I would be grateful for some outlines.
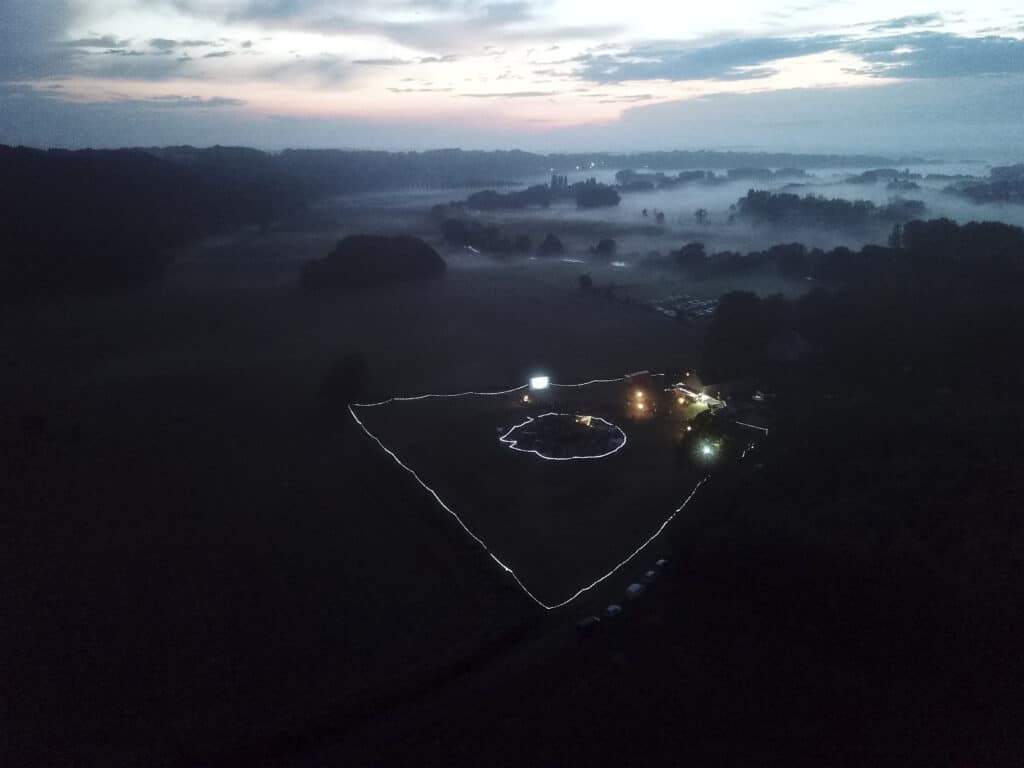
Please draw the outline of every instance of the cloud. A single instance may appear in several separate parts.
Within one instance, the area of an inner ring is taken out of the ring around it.
[[[876,23],[873,27],[874,31],[897,30],[914,27],[937,26],[942,25],[943,21],[941,14],[937,13],[907,16],[896,18],[880,23]]]
[[[394,93],[419,93],[450,92],[454,90],[450,87],[389,87],[387,91]]]
[[[315,87],[328,87],[340,85],[350,79],[352,72],[350,64],[339,56],[324,54],[317,57],[296,59],[263,67],[256,73],[261,77],[272,80],[284,80],[302,83]]]
[[[463,93],[457,96],[469,98],[535,98],[562,95],[557,91],[518,91],[516,92],[471,93]]]
[[[80,48],[124,48],[132,44],[130,39],[118,39],[111,35],[104,35],[68,40],[58,44],[65,47]]]
[[[912,34],[898,35],[874,40],[853,41],[846,44],[844,49],[859,54],[867,63],[866,73],[877,76],[924,79],[1024,73],[1024,40],[1006,37],[965,37],[947,33],[924,32]]]
[[[833,35],[798,38],[787,37],[742,39],[704,45],[653,43],[638,45],[624,51],[609,53],[586,53],[576,57],[578,77],[592,82],[603,83],[659,79],[677,81],[711,79],[727,81],[766,78],[778,71],[768,64],[776,60],[835,51],[854,54],[862,58],[866,66],[851,71],[872,76],[913,79],[958,77],[968,75],[1014,74],[1024,72],[1024,40],[1010,37],[972,37],[936,32],[917,32],[869,38]]]
[[[217,51],[204,54],[202,58],[206,59],[215,58],[221,58],[228,57],[234,55],[232,51]]]
[[[177,109],[181,108],[198,109],[233,107],[243,106],[246,102],[239,99],[223,97],[214,97],[206,98],[195,96],[165,95],[141,99],[122,99],[114,102],[121,105],[131,105],[151,107],[161,109]]]
[[[364,66],[397,66],[408,65],[416,63],[414,60],[393,57],[389,58],[383,58],[367,59],[353,60],[352,64]]]
[[[370,35],[383,37],[407,47],[423,50],[454,50],[465,52],[477,50],[482,41],[500,40],[503,44],[534,40],[594,39],[620,31],[620,27],[608,25],[555,25],[544,15],[550,4],[547,0],[390,0],[361,7],[327,0],[249,0],[224,17],[227,22],[255,23],[267,28],[307,31],[322,34]],[[189,8],[200,8],[196,0],[175,0]]]
[[[578,74],[582,79],[602,83],[658,79],[678,81],[706,79],[743,79],[766,76],[763,64],[774,60],[818,53],[835,49],[841,40],[833,36],[803,38],[750,38],[705,45],[654,43],[637,46],[621,53],[599,54],[585,53],[575,59],[581,66]]]

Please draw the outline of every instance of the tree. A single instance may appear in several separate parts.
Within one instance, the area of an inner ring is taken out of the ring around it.
[[[435,250],[422,239],[409,236],[352,235],[341,240],[327,257],[306,263],[300,274],[300,286],[307,292],[327,295],[338,294],[377,285],[405,280],[434,278],[445,275],[447,265]]]
[[[898,248],[902,247],[902,225],[896,222],[893,227],[888,238],[888,246],[891,248]]]
[[[593,289],[593,280],[589,274],[581,274],[578,279],[579,284],[581,289],[588,292]]]
[[[563,244],[557,236],[549,233],[541,243],[538,249],[540,254],[544,256],[551,256],[563,254],[565,250]]]
[[[529,253],[532,249],[532,242],[531,237],[527,234],[520,234],[515,237],[514,242],[514,249],[520,253]]]
[[[663,226],[665,222],[665,215],[663,211],[658,211],[656,215],[656,221],[659,226]]]
[[[606,185],[597,183],[592,180],[583,184],[577,185],[575,197],[577,207],[582,208],[607,207],[619,205],[621,198],[616,190]]]
[[[703,270],[706,265],[707,259],[704,242],[691,242],[684,245],[676,254],[676,262],[677,266],[687,271],[692,275],[698,274]]]
[[[694,212],[694,217],[696,221],[699,225],[704,225],[707,221],[709,215],[707,210],[703,208],[699,208]]]
[[[603,238],[591,249],[593,254],[603,258],[610,258],[614,256],[617,250],[617,244],[615,240],[611,238]]]

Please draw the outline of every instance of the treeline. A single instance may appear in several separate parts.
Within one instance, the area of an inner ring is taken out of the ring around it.
[[[997,167],[991,168],[989,179],[985,181],[965,180],[952,185],[946,190],[954,193],[959,194],[977,203],[1003,202],[1024,203],[1024,163],[1010,166]]]
[[[66,152],[0,147],[3,182],[0,186],[0,288],[7,299],[89,292],[116,292],[133,289],[160,276],[168,258],[166,250],[202,236],[247,225],[267,226],[273,217],[302,203],[301,185],[274,172],[268,155],[251,150],[218,148],[181,154],[174,160],[149,152],[130,150]]]
[[[641,267],[685,270],[692,278],[703,279],[775,269],[782,278],[813,279],[832,283],[853,284],[883,284],[891,280],[907,280],[920,289],[938,285],[986,285],[994,289],[1016,285],[1024,279],[1024,229],[1000,222],[971,222],[961,225],[944,217],[926,221],[917,220],[893,226],[886,246],[867,245],[856,251],[842,246],[828,250],[807,247],[800,243],[777,244],[763,250],[742,253],[731,251],[707,252],[703,242],[690,242],[666,256],[651,256],[641,262]]]
[[[922,201],[895,198],[885,205],[879,206],[866,200],[829,199],[813,195],[801,196],[797,194],[751,190],[736,203],[736,215],[752,222],[783,226],[810,226],[851,230],[866,230],[879,223],[889,224],[921,217],[927,211]]]
[[[808,178],[809,174],[803,168],[785,167],[774,170],[764,167],[749,166],[728,168],[725,173],[720,175],[711,170],[684,170],[672,175],[659,171],[655,172],[639,171],[629,168],[618,171],[615,176],[621,190],[629,192],[662,189],[670,189],[689,184],[697,184],[713,186],[741,180],[752,180],[760,182],[769,182],[775,180],[797,179]]]
[[[489,189],[470,194],[465,201],[452,201],[447,204],[437,204],[432,209],[432,214],[436,219],[445,209],[460,212],[468,210],[482,211],[519,210],[531,207],[548,208],[555,202],[574,201],[578,208],[610,207],[620,204],[619,194],[613,187],[600,183],[593,177],[581,182],[569,184],[566,177],[554,174],[549,184],[534,185],[524,189],[504,193]]]

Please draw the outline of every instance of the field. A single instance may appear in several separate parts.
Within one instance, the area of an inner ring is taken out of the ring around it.
[[[577,287],[580,264],[527,262],[505,265],[449,253],[450,273],[437,283],[403,285],[329,301],[310,301],[295,289],[301,261],[325,253],[339,236],[363,228],[365,212],[349,203],[306,224],[199,244],[183,252],[162,286],[135,295],[72,299],[0,308],[3,394],[0,405],[2,533],[5,543],[0,638],[9,708],[1,751],[5,764],[194,764],[223,756],[306,748],[317,739],[340,739],[366,715],[481,666],[525,632],[563,642],[561,630],[620,591],[639,571],[624,569],[568,612],[550,615],[533,604],[347,416],[336,421],[319,406],[320,381],[331,362],[349,351],[366,355],[373,395],[503,389],[541,368],[564,382],[683,367],[699,359],[698,333],[639,306],[586,295]],[[634,501],[598,470],[582,484],[602,483],[612,501],[599,512],[626,539],[618,542],[578,510],[564,522],[540,516],[500,534],[508,520],[493,516],[494,535],[555,598],[605,570],[680,502],[694,482],[654,466],[637,470],[651,488],[650,503]],[[459,491],[459,463],[439,455],[437,481],[469,515],[478,508],[466,493],[491,490],[482,475]],[[509,420],[488,417],[459,429],[481,429],[491,450],[499,450],[494,428]],[[526,484],[515,499],[537,510],[553,508]],[[418,216],[397,210],[395,228],[414,229]],[[650,455],[664,462],[658,435],[652,433]],[[557,488],[562,497],[580,493],[574,480]],[[548,468],[524,464],[535,477]],[[644,278],[657,293],[660,277]]]
[[[705,474],[693,461],[679,461],[675,448],[682,425],[666,415],[638,418],[627,402],[637,385],[628,379],[619,382],[590,384],[576,388],[553,387],[522,403],[522,392],[392,402],[376,408],[356,408],[359,420],[445,501],[450,510],[489,551],[512,570],[528,596],[546,608],[562,607],[636,554],[684,502]],[[621,427],[628,437],[621,450],[598,459],[546,460],[532,453],[512,450],[495,437],[526,417],[552,411],[595,415]]]

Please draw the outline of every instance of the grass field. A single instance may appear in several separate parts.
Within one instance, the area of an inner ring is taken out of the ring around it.
[[[5,764],[193,764],[290,739],[301,746],[360,724],[365,715],[459,671],[470,672],[509,637],[535,626],[541,612],[348,418],[334,422],[317,404],[321,379],[331,361],[352,350],[365,354],[375,395],[504,388],[543,367],[559,382],[684,366],[698,359],[698,335],[654,313],[582,294],[577,284],[579,265],[530,262],[501,266],[453,258],[445,279],[355,294],[335,301],[312,301],[297,292],[295,280],[302,259],[325,253],[333,240],[360,227],[358,214],[345,213],[309,229],[227,238],[189,248],[160,287],[133,295],[74,299],[0,308],[0,507],[5,554],[0,592],[0,641],[7,703],[0,756]],[[624,424],[637,448],[605,467],[554,484],[551,494],[538,493],[550,468],[519,461],[524,482],[511,493],[489,495],[501,487],[486,474],[469,472],[471,456],[430,455],[429,446],[403,445],[440,487],[555,598],[605,570],[679,503],[693,482],[664,466],[663,436]],[[467,412],[451,424],[490,458],[522,459],[499,453],[495,427],[510,424],[507,415]],[[638,575],[625,569],[577,607],[590,612]],[[415,417],[448,429],[449,415],[427,408]],[[632,498],[631,482],[647,483],[650,498]],[[381,425],[399,443],[421,436]],[[593,513],[575,502],[608,495]],[[540,513],[526,519],[512,513],[525,508]],[[575,613],[544,620],[573,623]],[[630,466],[648,455],[655,465]]]
[[[375,408],[356,408],[358,419],[440,496],[476,538],[481,539],[492,553],[514,571],[532,597],[550,608],[572,599],[578,591],[593,584],[641,548],[684,501],[704,475],[703,467],[678,460],[675,448],[680,426],[666,417],[635,418],[626,402],[635,385],[628,380],[567,389],[552,387],[524,406],[520,392],[492,396],[482,395],[393,402]],[[598,416],[622,427],[628,439],[620,451],[595,460],[547,461],[534,454],[511,450],[496,438],[514,424],[549,410]]]

